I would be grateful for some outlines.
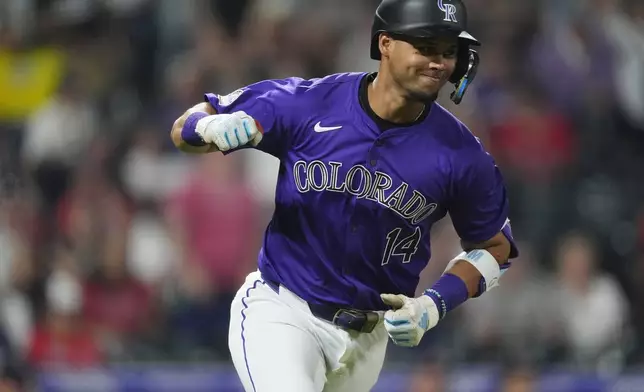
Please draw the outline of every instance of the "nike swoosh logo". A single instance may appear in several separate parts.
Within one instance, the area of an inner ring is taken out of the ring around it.
[[[321,122],[318,122],[314,127],[314,131],[318,133],[331,131],[340,129],[343,127],[341,126],[325,127],[321,125]]]

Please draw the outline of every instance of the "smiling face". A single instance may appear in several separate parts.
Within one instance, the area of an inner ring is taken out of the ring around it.
[[[382,55],[383,69],[390,74],[392,79],[411,100],[426,101],[436,99],[439,91],[448,81],[456,66],[458,46],[458,37],[419,38],[386,34],[382,34],[379,38],[379,44]]]

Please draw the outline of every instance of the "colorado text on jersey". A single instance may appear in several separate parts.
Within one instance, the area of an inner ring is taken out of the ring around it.
[[[346,173],[343,179],[339,179],[339,171],[342,166],[341,162],[328,161],[328,165],[321,161],[315,160],[308,162],[300,160],[293,164],[293,173],[296,186],[299,192],[303,193],[311,191],[347,192],[357,197],[376,202],[395,212],[404,219],[409,220],[411,224],[416,225],[431,215],[439,205],[435,203],[428,203],[426,198],[419,192],[409,188],[409,184],[403,181],[391,192],[387,195],[384,193],[392,188],[394,181],[388,174],[380,171],[371,172],[365,167],[361,165],[354,165]]]

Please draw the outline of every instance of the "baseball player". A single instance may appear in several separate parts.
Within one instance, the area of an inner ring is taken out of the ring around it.
[[[309,80],[294,78],[260,81],[223,96],[211,94],[176,120],[171,136],[178,149],[188,152],[221,152],[225,154],[244,148],[255,148],[280,159],[274,214],[267,228],[258,259],[258,270],[250,274],[231,305],[229,345],[234,365],[246,391],[261,392],[368,391],[376,384],[385,356],[388,339],[401,346],[413,347],[454,308],[496,286],[510,259],[517,255],[508,221],[508,199],[501,174],[492,158],[466,126],[435,102],[439,90],[448,82],[456,87],[451,97],[458,104],[475,75],[479,57],[471,47],[480,43],[466,31],[466,10],[461,0],[383,0],[376,12],[372,32],[371,58],[381,61],[378,73],[343,73]],[[430,227],[449,213],[464,248],[448,265],[442,277],[420,297],[414,298],[420,274],[430,259]]]

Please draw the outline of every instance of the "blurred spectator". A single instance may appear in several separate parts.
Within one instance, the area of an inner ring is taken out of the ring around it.
[[[589,237],[576,233],[571,233],[562,239],[556,254],[560,289],[560,297],[558,302],[561,306],[567,343],[569,347],[571,363],[584,369],[601,370],[606,366],[610,369],[619,368],[623,364],[625,336],[630,320],[626,297],[614,278],[597,270],[598,255]]]
[[[65,248],[58,248],[54,260],[54,269],[47,281],[46,290],[48,309],[47,314],[43,321],[36,326],[31,341],[28,357],[30,365],[39,369],[66,368],[78,368],[95,366],[101,364],[103,360],[98,344],[92,332],[85,323],[82,317],[83,295],[82,284],[78,279],[76,268],[76,262]]]
[[[58,202],[67,189],[72,172],[84,156],[98,127],[98,119],[94,108],[91,102],[82,90],[82,82],[71,73],[65,79],[57,94],[50,99],[29,118],[25,131],[23,157],[26,166],[33,176],[34,181],[40,191],[41,203],[47,213],[51,213]]]
[[[499,287],[463,306],[464,314],[463,326],[471,349],[467,357],[473,360],[489,361],[491,356],[505,363],[524,364],[541,364],[556,359],[556,349],[564,343],[557,304],[558,299],[554,290],[554,282],[550,276],[542,272],[529,245],[525,243],[518,243],[522,255],[512,263],[512,267],[504,274]]]
[[[101,264],[92,277],[91,275],[85,284],[83,292],[83,315],[100,336],[102,342],[113,355],[120,356],[129,339],[140,338],[145,334],[150,332],[154,322],[154,302],[150,296],[150,291],[145,285],[130,275],[127,269],[121,252],[119,250],[118,254],[106,255]]]
[[[576,154],[573,130],[568,120],[562,115],[550,108],[536,92],[527,90],[515,90],[511,96],[514,108],[511,114],[491,130],[491,149],[494,156],[504,168],[504,172],[512,180],[520,179],[533,188],[548,187],[561,173],[562,169],[574,163]],[[532,206],[531,199],[521,204]]]
[[[154,207],[152,206],[138,211],[134,217],[128,231],[127,250],[127,265],[133,276],[150,287],[161,290],[161,285],[167,281],[175,270],[178,263],[178,256],[169,232],[163,221]]]
[[[555,111],[534,91],[514,89],[514,93],[510,92],[508,98],[512,100],[513,111],[490,129],[490,150],[501,167],[513,196],[512,212],[511,216],[516,230],[535,242],[536,247],[543,244],[553,222],[557,222],[557,209],[553,208],[558,196],[558,183],[567,180],[569,168],[576,163],[577,146],[571,123],[561,114]]]
[[[69,240],[84,261],[85,271],[94,270],[107,251],[118,253],[118,249],[110,249],[108,240],[116,239],[118,234],[124,235],[129,224],[132,214],[132,205],[107,177],[105,165],[106,146],[102,143],[96,143],[82,166],[77,166],[72,183],[57,205],[56,227],[58,235]]]
[[[29,48],[13,48],[9,46],[0,46],[0,102],[0,122],[5,124],[23,122],[53,96],[58,88],[64,73],[65,57],[61,51],[53,47],[41,46]]]
[[[472,85],[471,92],[476,100],[474,103],[478,121],[482,122],[486,125],[491,126],[499,124],[505,121],[506,115],[511,114],[514,101],[514,90],[512,90],[512,82],[511,78],[513,67],[516,66],[509,57],[511,53],[499,43],[492,43],[485,51],[480,53],[481,60],[478,73],[477,71],[476,83]],[[480,137],[486,137],[486,135],[476,135]]]
[[[174,307],[172,320],[180,341],[189,340],[196,344],[211,346],[216,342],[219,347],[226,341],[230,303],[246,275],[255,268],[259,238],[256,217],[257,207],[247,186],[240,175],[241,171],[234,156],[225,157],[213,154],[199,158],[198,165],[190,175],[190,180],[169,199],[167,209],[168,223],[174,230],[173,236],[181,253],[182,266],[179,274],[177,303]]]
[[[221,292],[235,292],[256,261],[260,236],[257,223],[254,218],[256,214],[256,205],[250,196],[249,187],[244,183],[238,163],[234,156],[225,157],[212,154],[198,158],[198,166],[194,168],[187,183],[169,198],[167,210],[169,222],[176,232],[174,237],[182,251],[182,259],[185,263],[194,264],[204,271],[208,280],[214,289]]]
[[[34,270],[30,257],[29,244],[25,237],[25,233],[16,221],[18,204],[7,201],[0,204],[0,331],[4,331],[13,352],[20,356],[24,355],[28,345],[29,334],[32,327],[34,317],[32,305],[24,292],[33,278]]]
[[[127,229],[131,221],[128,213],[122,209],[120,198],[115,191],[107,188],[105,195],[100,195],[102,199],[80,201],[90,204],[77,212],[82,213],[92,212],[90,216],[80,217],[82,225],[89,225],[88,229],[94,232],[93,241],[99,241],[96,247],[89,247],[80,255],[87,258],[81,260],[89,272],[83,291],[83,314],[92,327],[97,331],[102,341],[114,356],[128,355],[122,351],[131,339],[139,338],[152,333],[152,327],[156,321],[156,304],[149,287],[133,276],[126,261],[127,237]],[[76,243],[86,245],[82,241]],[[96,201],[100,202],[93,206]]]
[[[162,141],[155,130],[146,127],[136,131],[132,138],[127,152],[121,162],[119,176],[123,183],[125,191],[135,204],[142,206],[155,205],[162,202],[169,194],[185,183],[185,173],[190,170],[190,161],[175,154],[164,154]]]
[[[626,117],[632,126],[644,131],[644,5],[638,1],[630,1],[626,9],[621,9],[617,7],[615,2],[605,2],[604,7],[601,11],[603,28],[606,32],[611,43],[616,48],[617,54],[615,58],[616,65],[614,70],[615,90],[617,104],[622,115]]]
[[[525,66],[530,68],[529,72],[539,83],[540,88],[546,92],[546,97],[560,112],[582,117],[587,104],[591,104],[597,111],[589,114],[595,116],[602,110],[607,111],[606,102],[612,98],[612,73],[613,61],[612,48],[607,39],[604,31],[596,28],[599,21],[599,15],[591,12],[586,12],[580,2],[572,2],[563,13],[559,5],[545,8],[541,20],[541,28],[534,40]]]
[[[5,24],[0,25],[0,171],[4,176],[8,173],[15,175],[22,172],[21,157],[24,124],[41,106],[52,97],[59,85],[62,76],[66,57],[59,49],[49,45],[26,45],[33,32],[29,22],[33,20],[34,15],[28,4],[19,4],[22,2],[11,0],[7,5],[4,1],[0,7],[0,20],[4,19]],[[4,7],[10,8],[6,12],[2,12]]]

